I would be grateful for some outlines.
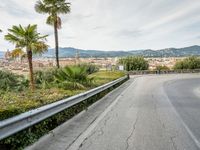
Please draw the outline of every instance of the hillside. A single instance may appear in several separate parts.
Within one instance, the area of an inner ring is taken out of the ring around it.
[[[192,47],[179,48],[181,49],[171,48],[159,50],[139,50],[121,51],[108,51],[90,50],[86,50],[71,48],[70,47],[66,48],[60,48],[60,57],[75,57],[77,50],[78,50],[80,57],[116,57],[131,56],[129,55],[135,56],[154,57],[176,57],[191,56],[195,55],[200,56],[200,46],[190,46]],[[54,55],[54,49],[50,49],[50,50],[42,56],[46,57],[53,57]]]
[[[139,50],[121,51],[109,51],[91,50],[87,50],[77,49],[69,47],[64,48],[60,48],[60,57],[75,57],[77,50],[78,50],[80,57],[86,58],[93,57],[116,57],[131,56],[135,56],[154,57],[178,57],[191,56],[195,55],[196,56],[200,56],[200,46],[195,45],[195,46],[188,47],[182,48],[176,49],[178,48],[172,48],[157,50],[150,50],[152,49],[146,50]],[[55,56],[54,49],[49,49],[46,53],[41,56],[43,57],[53,57]],[[0,50],[0,58],[3,58],[5,52],[1,52]]]
[[[1,51],[0,52],[0,58],[3,58],[5,54],[5,52]]]

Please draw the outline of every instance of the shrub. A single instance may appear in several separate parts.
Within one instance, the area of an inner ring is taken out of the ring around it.
[[[147,61],[142,57],[136,57],[130,56],[128,57],[119,59],[119,64],[124,65],[125,69],[125,70],[129,71],[140,70],[147,70],[149,66],[148,61]]]
[[[38,71],[37,71],[34,73],[36,85],[39,87],[40,87],[44,89],[52,87],[55,80],[55,75],[57,74],[58,70],[59,69],[48,69],[50,70]]]
[[[86,72],[89,74],[91,74],[99,71],[99,69],[96,65],[90,64],[81,64],[77,66],[81,67],[85,67],[86,68]]]
[[[175,64],[174,69],[200,69],[200,58],[193,56],[191,57],[185,58],[184,60],[180,61],[179,61]]]
[[[89,86],[92,82],[94,80],[87,75],[89,75],[84,66],[72,66],[68,67],[68,66],[62,69],[58,70],[57,74],[55,76],[55,83],[59,84],[58,85],[58,87],[66,89],[83,89],[87,87],[85,86]]]
[[[29,81],[22,76],[16,75],[15,74],[8,71],[4,71],[0,70],[0,90],[5,91],[12,91],[10,90],[20,91],[27,87],[29,83]]]
[[[154,70],[162,71],[160,70],[167,71],[165,70],[170,70],[170,68],[166,66],[156,66],[156,69]]]

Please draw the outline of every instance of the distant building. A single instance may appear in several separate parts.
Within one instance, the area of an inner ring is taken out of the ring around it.
[[[10,60],[11,56],[11,53],[8,49],[7,52],[6,52],[4,57],[5,57],[6,60]]]

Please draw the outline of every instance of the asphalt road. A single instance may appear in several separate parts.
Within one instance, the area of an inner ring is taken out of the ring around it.
[[[66,149],[73,150],[200,150],[200,74],[183,74],[181,75],[160,75],[144,76],[131,78],[131,80],[113,93],[113,96],[109,94],[111,100],[106,107],[101,107],[102,112],[97,109],[98,105],[94,106],[87,112],[89,116],[93,116],[95,112],[99,112],[89,123],[85,121],[90,118],[84,118],[85,114],[84,113],[78,116],[55,131],[53,136],[47,136],[28,149],[47,149],[51,150],[56,149],[62,150]],[[68,128],[74,125],[80,128]],[[82,117],[83,121],[79,121]],[[101,105],[103,101],[98,104]],[[82,125],[84,128],[80,129]]]

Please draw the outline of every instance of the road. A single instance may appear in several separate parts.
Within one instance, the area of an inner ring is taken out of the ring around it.
[[[109,103],[105,101],[106,106],[101,112],[98,105],[102,106],[101,102],[99,102],[88,111],[77,116],[55,131],[53,136],[48,135],[28,149],[47,149],[51,150],[55,149],[82,150],[200,150],[200,74],[180,74],[178,75],[152,75],[136,77],[131,78],[130,81],[117,90],[118,96],[114,93],[107,98],[107,100],[112,99]],[[94,118],[84,117],[89,115],[94,116]],[[90,122],[85,121],[90,119]]]

